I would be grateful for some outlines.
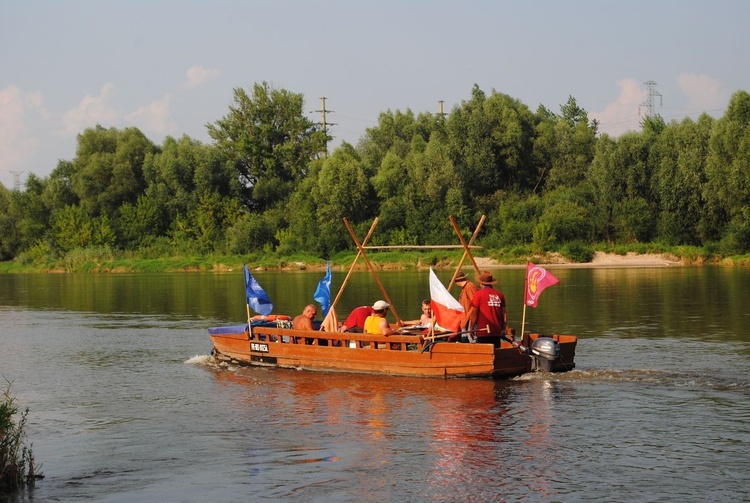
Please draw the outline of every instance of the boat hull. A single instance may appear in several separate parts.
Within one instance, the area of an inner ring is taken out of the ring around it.
[[[532,358],[507,342],[496,348],[493,344],[473,343],[453,343],[440,340],[432,341],[413,335],[380,336],[376,335],[301,331],[270,326],[254,326],[248,331],[247,325],[209,328],[214,357],[231,363],[322,371],[334,371],[442,378],[508,378],[531,372],[534,367]],[[549,335],[560,344],[560,358],[552,364],[551,371],[556,372],[571,370],[575,367],[574,360],[577,337],[568,335]],[[539,334],[526,334],[523,344],[528,347]]]

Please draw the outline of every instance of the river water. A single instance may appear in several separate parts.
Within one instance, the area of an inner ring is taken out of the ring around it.
[[[506,381],[424,379],[217,366],[211,359],[207,326],[241,323],[246,316],[242,272],[92,275],[0,275],[0,371],[21,408],[29,407],[27,436],[44,476],[34,488],[4,499],[9,502],[135,501],[194,502],[295,501],[306,502],[539,501],[746,501],[750,499],[750,269],[713,267],[667,267],[634,269],[550,269],[561,281],[542,294],[538,308],[527,310],[526,330],[578,334],[577,370],[555,375],[533,374]],[[276,305],[275,313],[297,314],[311,299],[322,272],[259,272],[254,274]],[[420,300],[429,294],[426,271],[381,272],[380,278],[402,319],[418,318]],[[508,301],[510,323],[519,330],[522,317],[523,268],[495,270]],[[339,314],[382,297],[368,273],[355,273],[339,304]],[[335,291],[345,276],[337,271],[332,281]],[[450,271],[437,272],[447,286]]]

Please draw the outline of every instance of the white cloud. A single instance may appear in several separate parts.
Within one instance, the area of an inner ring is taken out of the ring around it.
[[[141,107],[134,112],[124,117],[145,132],[151,132],[163,135],[176,134],[178,128],[171,114],[171,95],[167,94],[164,98],[152,102],[147,105]]]
[[[620,93],[617,99],[606,106],[603,112],[590,112],[590,119],[595,119],[599,121],[599,131],[616,137],[628,131],[640,130],[640,123],[642,119],[642,105],[646,100],[648,95],[647,91],[641,88],[637,81],[633,79],[625,79],[616,82],[620,89]]]
[[[186,79],[182,86],[184,89],[192,89],[197,88],[213,80],[219,76],[221,72],[217,69],[209,69],[199,65],[197,65],[188,69],[186,73]]]
[[[686,107],[689,111],[688,115],[699,114],[705,112],[724,110],[728,102],[728,97],[726,92],[721,87],[718,81],[702,74],[682,74],[677,77],[678,85],[683,93],[688,99]]]
[[[99,96],[86,96],[82,99],[77,108],[67,111],[63,116],[63,124],[66,132],[69,133],[77,134],[87,128],[100,124],[107,128],[119,118],[119,112],[108,103],[115,95],[115,87],[113,83],[108,83],[101,87]]]
[[[35,92],[26,92],[15,86],[8,86],[0,91],[0,169],[7,171],[24,169],[26,161],[41,144],[41,140],[35,133],[35,128],[33,122],[39,122],[39,119],[47,120],[50,114],[44,107],[41,93]]]

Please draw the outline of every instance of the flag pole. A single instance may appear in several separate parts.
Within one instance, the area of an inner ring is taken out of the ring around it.
[[[529,263],[527,259],[527,266],[525,270],[525,283],[523,299],[523,308],[522,321],[521,340],[522,344],[524,339],[525,322],[527,306],[526,299],[527,301],[527,295],[529,286],[528,283],[529,277],[528,271]]]
[[[251,323],[250,307],[249,300],[247,292],[248,292],[248,278],[249,272],[246,264],[243,264],[243,277],[245,289],[246,304],[247,316],[248,331],[250,331]]]

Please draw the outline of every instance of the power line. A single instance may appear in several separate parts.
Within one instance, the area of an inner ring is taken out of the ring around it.
[[[325,139],[323,157],[327,157],[328,135],[328,126],[338,125],[334,123],[327,122],[326,115],[328,113],[334,113],[334,111],[326,109],[325,101],[327,97],[320,97],[321,103],[321,109],[315,111],[321,113],[321,122],[320,124],[325,135]]]
[[[14,179],[14,190],[16,191],[20,191],[21,189],[21,174],[25,173],[23,172],[25,171],[17,171],[9,170],[9,172],[13,175]]]
[[[639,106],[639,116],[640,114],[641,107],[646,107],[646,117],[652,117],[656,115],[655,110],[655,97],[659,96],[660,103],[659,107],[663,106],[663,99],[661,94],[655,89],[657,84],[654,81],[650,80],[645,82],[648,89],[648,96],[646,101]]]
[[[447,114],[443,111],[444,100],[440,100],[438,101],[439,105],[439,115],[441,119],[444,119]]]

